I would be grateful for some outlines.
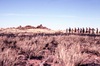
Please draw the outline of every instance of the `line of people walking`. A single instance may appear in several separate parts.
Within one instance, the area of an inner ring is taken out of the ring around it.
[[[100,34],[100,32],[98,28],[94,29],[96,28],[92,28],[88,27],[90,28],[70,28],[66,29],[66,33],[73,33],[86,34]]]

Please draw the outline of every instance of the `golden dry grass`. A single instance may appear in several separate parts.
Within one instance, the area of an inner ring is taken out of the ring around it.
[[[60,35],[48,36],[42,35],[32,36],[29,32],[28,36],[21,36],[22,35],[26,34],[22,32],[20,36],[19,35],[15,33],[14,32],[15,36],[11,36],[8,34],[9,35],[0,36],[0,65],[3,66],[28,66],[32,65],[31,62],[34,61],[38,62],[37,65],[46,66],[77,66],[81,66],[86,64],[90,64],[94,63],[99,65],[100,63],[100,37],[96,36],[86,36],[70,35]],[[34,62],[33,65],[34,66]]]

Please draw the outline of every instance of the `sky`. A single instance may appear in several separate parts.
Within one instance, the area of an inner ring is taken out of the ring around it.
[[[0,28],[12,27],[16,27],[20,25],[25,26],[25,25],[29,25],[36,26],[42,24],[42,25],[52,29],[65,29],[70,27],[72,28],[77,27],[75,28],[80,27],[80,28],[84,27],[87,27],[100,28],[100,0],[0,0]]]

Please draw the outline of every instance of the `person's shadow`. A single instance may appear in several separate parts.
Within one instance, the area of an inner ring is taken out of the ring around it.
[[[78,65],[79,66],[100,66],[100,64],[92,63],[88,63],[90,64],[86,64]]]

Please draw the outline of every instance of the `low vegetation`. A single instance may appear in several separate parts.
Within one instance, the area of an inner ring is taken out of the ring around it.
[[[7,33],[3,35],[1,33],[0,36],[0,66],[100,66],[100,37],[96,36],[87,36],[71,35],[39,35],[33,36],[33,34],[32,33],[28,33],[10,34]]]

